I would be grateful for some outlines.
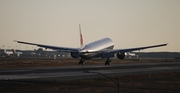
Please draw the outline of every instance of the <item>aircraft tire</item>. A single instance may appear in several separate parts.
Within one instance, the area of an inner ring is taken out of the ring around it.
[[[111,61],[107,63],[109,64],[108,65],[110,66],[111,65]]]

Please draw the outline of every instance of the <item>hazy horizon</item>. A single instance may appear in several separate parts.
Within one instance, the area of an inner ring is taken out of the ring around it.
[[[142,51],[147,52],[166,51],[175,52],[180,52],[180,44],[178,40],[180,40],[180,0],[0,0],[0,48],[8,48],[29,49],[38,48],[30,45],[18,44],[12,40],[17,40],[56,46],[70,47],[74,47],[76,48],[80,46],[79,41],[79,29],[78,25],[81,24],[81,28],[83,35],[84,40],[84,44],[106,37],[108,37],[112,39],[115,45],[115,49],[120,48],[126,48],[146,46],[159,44],[168,43],[168,46],[144,50]]]

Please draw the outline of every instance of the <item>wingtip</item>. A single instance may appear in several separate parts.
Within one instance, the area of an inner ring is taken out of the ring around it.
[[[19,42],[17,40],[13,40],[13,42]]]
[[[15,42],[20,43],[21,41],[16,40],[12,40]]]

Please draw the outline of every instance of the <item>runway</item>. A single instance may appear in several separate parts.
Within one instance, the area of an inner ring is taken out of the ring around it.
[[[127,75],[137,73],[153,73],[171,71],[180,71],[180,62],[159,62],[157,63],[134,63],[120,64],[116,64],[109,66],[97,65],[93,65],[87,66],[89,65],[79,66],[80,65],[74,66],[57,67],[53,67],[27,68],[9,69],[0,69],[0,80],[47,80],[51,81],[58,80],[69,80],[80,79],[96,77],[100,76],[95,73],[87,73],[87,71],[94,72],[96,72],[108,75]]]

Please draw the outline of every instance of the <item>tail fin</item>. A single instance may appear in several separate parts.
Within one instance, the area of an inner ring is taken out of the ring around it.
[[[81,27],[79,23],[79,25],[80,37],[80,48],[83,48],[84,44],[83,46],[83,38],[81,30]]]
[[[14,49],[12,49],[13,53],[16,53],[16,50]]]

